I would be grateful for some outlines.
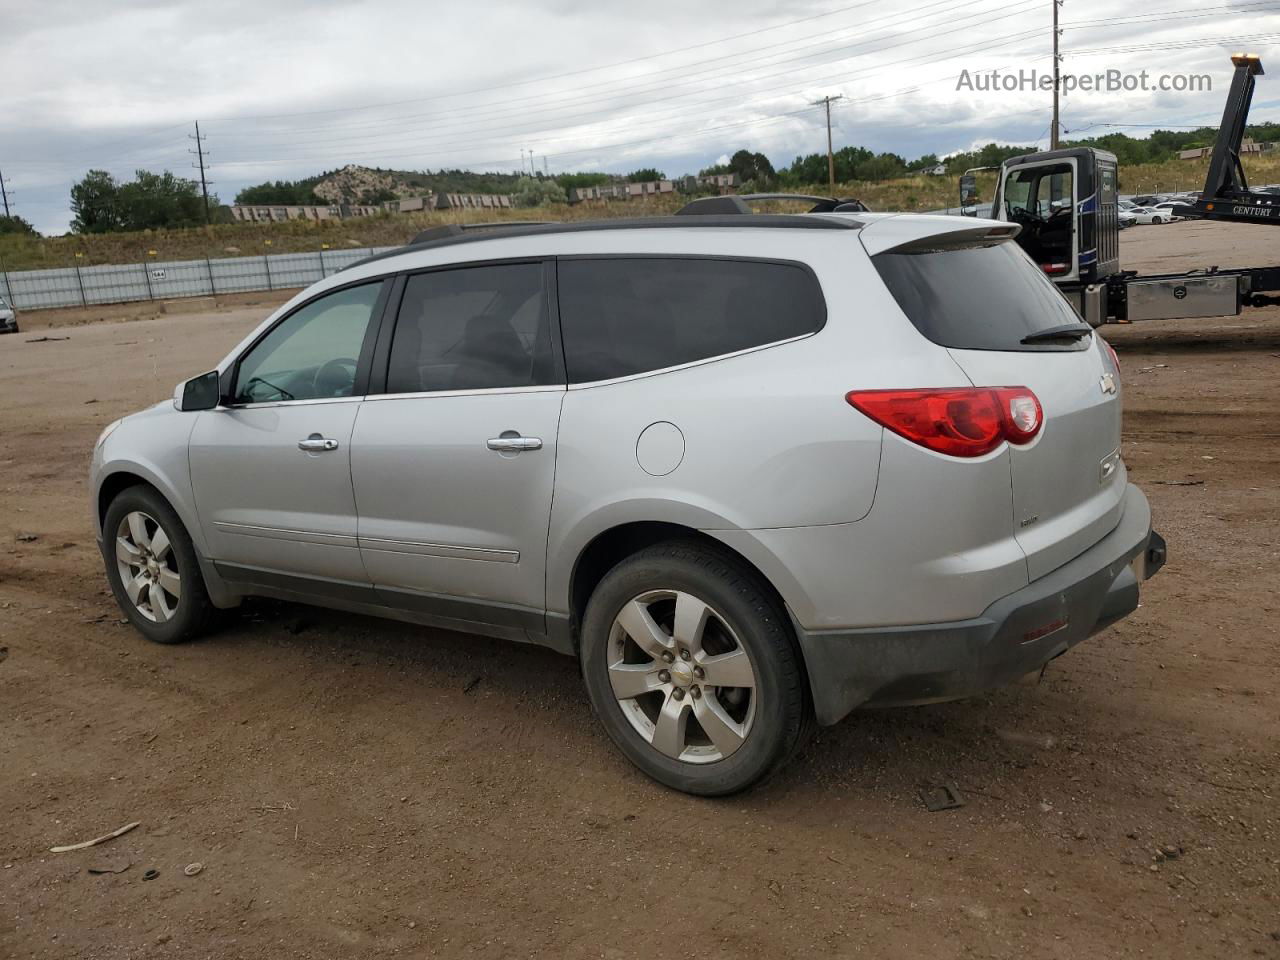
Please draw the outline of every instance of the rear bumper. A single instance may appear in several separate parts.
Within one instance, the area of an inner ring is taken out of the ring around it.
[[[1165,540],[1152,530],[1150,508],[1143,493],[1131,484],[1125,492],[1124,511],[1118,527],[1091,548],[1055,571],[990,605],[979,617],[963,621],[899,627],[810,632],[798,628],[819,724],[831,725],[859,706],[924,703],[963,698],[1007,683],[1037,669],[1078,642],[1130,614],[1138,605],[1139,583],[1156,573],[1165,561]]]

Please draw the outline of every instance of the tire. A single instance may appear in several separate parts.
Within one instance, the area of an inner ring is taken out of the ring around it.
[[[214,622],[215,610],[209,598],[191,539],[174,510],[155,489],[139,484],[125,489],[112,501],[106,513],[103,530],[103,555],[107,576],[117,603],[139,632],[154,642],[169,644],[187,641],[204,633]]]
[[[1154,216],[1151,221],[1153,225],[1157,225],[1163,223],[1162,218],[1158,216]]]
[[[584,678],[592,707],[611,739],[633,764],[653,779],[673,789],[700,796],[722,796],[744,790],[775,772],[802,746],[812,728],[812,710],[806,677],[787,616],[767,584],[733,556],[695,542],[675,541],[649,547],[624,560],[607,573],[590,598],[583,621],[581,651]],[[717,678],[751,684],[712,683]],[[683,621],[676,640],[677,610]]]

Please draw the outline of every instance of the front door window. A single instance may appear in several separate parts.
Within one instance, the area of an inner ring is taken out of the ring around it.
[[[248,351],[241,360],[233,393],[235,404],[246,404],[353,396],[359,359],[382,284],[375,282],[340,290],[315,300],[291,314]]]

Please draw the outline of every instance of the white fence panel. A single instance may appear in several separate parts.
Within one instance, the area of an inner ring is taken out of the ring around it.
[[[18,310],[166,299],[305,287],[369,257],[396,247],[331,250],[262,256],[143,263],[9,272],[0,272],[0,295]]]

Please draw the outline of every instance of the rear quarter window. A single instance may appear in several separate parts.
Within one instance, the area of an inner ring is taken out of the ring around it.
[[[1030,334],[1073,323],[1084,323],[1052,282],[1012,241],[977,246],[884,252],[871,259],[879,275],[912,324],[930,341],[949,348],[1010,351],[1076,350],[1089,341],[1025,345],[1021,341]]]
[[[706,359],[814,333],[825,325],[826,307],[817,278],[803,265],[763,261],[653,257],[561,259],[558,268],[559,306],[569,382],[582,383],[633,375]]]

